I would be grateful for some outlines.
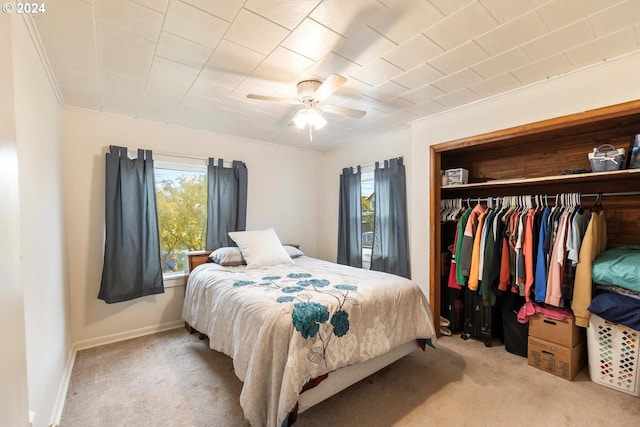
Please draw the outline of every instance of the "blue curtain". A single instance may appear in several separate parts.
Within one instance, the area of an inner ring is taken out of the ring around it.
[[[137,159],[128,159],[126,147],[110,146],[110,152],[106,154],[105,192],[105,246],[102,276],[98,298],[110,304],[149,295],[164,293],[161,265],[153,163],[151,150],[138,150]]]
[[[224,167],[222,158],[218,160],[216,165],[213,158],[209,158],[208,172],[207,213],[206,250],[214,250],[221,247],[234,246],[233,242],[229,237],[227,233],[231,231],[244,231],[246,227],[247,201],[247,187],[248,173],[246,165],[240,161],[233,161],[230,168]]]
[[[374,210],[374,225],[371,269],[390,273],[409,278],[410,272],[408,242],[408,229],[405,168],[401,157],[396,159],[386,160],[383,169],[376,161],[374,173],[374,191],[375,195]]]
[[[340,178],[339,215],[338,246],[338,251],[337,262],[340,264],[349,265],[355,267],[362,267],[362,224],[361,201],[361,170],[359,166],[354,174],[353,168],[344,168]]]

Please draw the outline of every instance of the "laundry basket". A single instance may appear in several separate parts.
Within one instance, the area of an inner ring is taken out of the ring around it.
[[[587,331],[587,340],[589,367],[589,373],[592,381],[607,387],[635,396],[640,398],[640,375],[639,371],[640,357],[640,332],[622,325],[610,322],[592,313]]]

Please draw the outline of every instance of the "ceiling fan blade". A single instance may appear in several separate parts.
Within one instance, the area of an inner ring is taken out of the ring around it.
[[[323,105],[321,107],[322,111],[334,114],[355,118],[359,118],[363,117],[366,113],[366,111],[359,110],[340,106],[334,105]]]
[[[320,85],[313,95],[314,99],[319,102],[328,97],[345,84],[347,80],[343,77],[336,74],[332,74]]]
[[[276,102],[297,105],[302,103],[299,100],[295,99],[281,98],[261,95],[253,94],[247,94],[247,98],[266,101]]]

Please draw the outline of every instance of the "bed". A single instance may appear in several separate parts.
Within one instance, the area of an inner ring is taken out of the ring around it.
[[[359,269],[311,258],[298,251],[294,258],[282,264],[255,267],[253,263],[224,265],[215,262],[205,253],[192,263],[193,268],[188,279],[182,316],[188,330],[200,332],[209,338],[209,347],[232,357],[235,373],[243,383],[240,400],[245,416],[252,426],[286,426],[292,424],[299,413],[371,374],[436,338],[429,304],[419,287],[412,281],[389,274]]]

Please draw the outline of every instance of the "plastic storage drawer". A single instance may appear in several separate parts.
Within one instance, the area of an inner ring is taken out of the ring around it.
[[[595,314],[591,314],[589,325],[587,329],[587,342],[590,377],[592,381],[610,388],[635,396],[640,398],[640,374],[639,370],[640,358],[640,332],[625,326],[607,321]]]

